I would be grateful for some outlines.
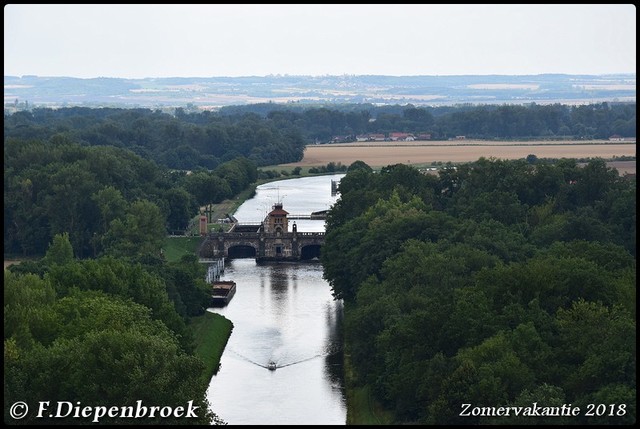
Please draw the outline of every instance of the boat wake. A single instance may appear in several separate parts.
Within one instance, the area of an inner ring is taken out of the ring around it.
[[[229,350],[242,359],[248,362],[253,364],[267,369],[271,371],[277,369],[286,367],[298,364],[315,359],[319,357],[324,357],[326,354],[318,354],[302,359],[297,360],[292,362],[284,363],[279,363],[273,360],[269,360],[267,363],[263,363],[257,362],[249,358],[234,350],[231,349]]]
[[[232,349],[230,349],[230,351],[242,359],[253,364],[259,366],[267,368],[266,367],[266,366],[255,361],[243,355]]]
[[[280,365],[278,365],[278,368],[281,368],[298,364],[323,356],[322,354],[319,354],[303,359],[288,363]]]

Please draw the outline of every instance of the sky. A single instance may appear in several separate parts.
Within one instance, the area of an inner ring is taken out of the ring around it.
[[[9,4],[4,6],[4,75],[66,76],[83,78],[104,77],[130,78],[295,75],[380,75],[403,76],[428,75],[522,75],[550,73],[583,74],[636,73],[636,10],[634,4],[589,4],[469,5],[389,4],[377,5],[303,4],[131,5],[87,4],[83,5]]]

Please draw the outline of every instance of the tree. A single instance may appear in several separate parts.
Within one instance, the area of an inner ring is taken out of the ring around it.
[[[108,186],[91,195],[92,200],[97,204],[100,214],[100,231],[103,235],[108,229],[109,225],[114,219],[123,218],[127,207],[127,203],[121,192],[113,186]]]
[[[62,266],[52,266],[47,277],[60,296],[67,296],[75,289],[100,291],[107,294],[123,298],[128,298],[151,309],[153,318],[160,320],[175,333],[181,344],[186,350],[190,350],[192,345],[184,321],[178,314],[168,295],[166,282],[157,274],[150,272],[140,264],[134,264],[108,256],[93,260],[84,260]]]
[[[109,230],[104,238],[105,250],[108,254],[120,256],[133,256],[143,254],[159,254],[166,234],[165,219],[158,206],[148,200],[139,200],[132,203],[128,208],[124,219],[116,219],[110,223]]]
[[[93,194],[98,186],[94,175],[78,162],[60,165],[57,170],[50,175],[50,192],[44,196],[47,213],[53,234],[65,232],[69,232],[69,237],[80,257],[84,255],[85,246],[89,246],[91,225],[94,213],[94,207],[92,201],[87,196]]]
[[[593,392],[614,384],[620,384],[632,388],[636,385],[632,382],[635,372],[636,325],[630,314],[620,306],[607,307],[597,302],[591,302],[580,299],[574,302],[570,308],[559,310],[557,315],[560,340],[563,346],[557,349],[557,356],[566,373],[564,388],[569,395],[582,398],[588,392]],[[585,406],[587,401],[583,401]]]
[[[461,403],[485,406],[504,404],[530,405],[535,399],[541,406],[571,403],[585,410],[589,404],[629,404],[623,419],[599,415],[598,423],[631,422],[635,417],[635,245],[635,238],[623,237],[634,231],[634,182],[619,181],[596,163],[585,171],[570,159],[554,163],[481,159],[475,163],[448,168],[435,183],[398,166],[389,166],[376,175],[361,169],[349,171],[340,184],[341,197],[330,211],[321,261],[335,297],[345,299],[345,348],[354,367],[354,384],[370,388],[374,398],[392,412],[396,423],[457,424],[500,423],[497,418],[460,417]],[[518,109],[501,112],[515,120],[514,130],[521,126]],[[575,188],[582,178],[595,189]],[[543,418],[530,421],[541,423],[562,421]],[[591,421],[570,418],[585,425]],[[503,422],[519,423],[517,418]]]
[[[57,234],[53,237],[53,241],[49,247],[43,261],[47,265],[57,264],[58,265],[63,265],[73,260],[73,248],[70,242],[68,233],[66,232],[61,234]]]
[[[209,305],[210,301],[210,286],[206,284],[205,279],[206,269],[199,263],[196,255],[184,255],[179,262],[170,264],[166,269],[166,274],[162,274],[169,290],[171,284],[175,288],[176,296],[171,298],[176,302],[176,309],[179,305],[185,309],[181,314],[185,316],[196,316],[202,314]]]
[[[179,231],[187,229],[190,219],[197,213],[198,207],[192,195],[182,188],[172,188],[165,192],[163,202],[166,202],[167,208],[167,224],[169,231]]]
[[[347,172],[351,172],[359,169],[363,169],[367,172],[371,173],[373,171],[371,167],[363,161],[357,160],[350,164],[347,170]]]
[[[139,400],[145,406],[186,406],[190,400],[197,407],[195,419],[157,417],[142,420],[136,418],[135,423],[159,424],[176,423],[208,424],[221,421],[210,411],[206,395],[206,385],[201,376],[204,366],[198,358],[187,354],[182,350],[175,336],[162,322],[153,319],[149,308],[121,298],[94,291],[76,292],[56,300],[47,281],[33,276],[16,276],[5,271],[5,405],[24,400],[30,405],[48,401],[52,404],[63,401],[90,406],[124,407],[135,406]],[[132,419],[104,415],[101,423],[132,423]],[[35,423],[49,417],[36,418],[36,413],[30,413],[22,422]],[[58,421],[78,424],[78,419],[69,417]],[[24,317],[26,308],[32,316]],[[28,342],[24,341],[25,335],[32,339]],[[6,420],[8,408],[4,407]]]

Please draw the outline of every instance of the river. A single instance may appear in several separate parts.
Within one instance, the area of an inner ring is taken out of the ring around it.
[[[237,293],[226,307],[208,309],[224,316],[233,322],[234,328],[222,357],[220,371],[212,378],[208,391],[208,398],[215,413],[230,425],[300,424],[309,425],[331,424],[346,425],[346,405],[344,387],[342,349],[342,302],[333,300],[329,284],[322,277],[322,265],[318,262],[257,264],[253,258],[227,260],[221,280],[234,280],[237,284]],[[331,195],[331,180],[339,180],[344,174],[283,180],[258,186],[255,196],[243,204],[234,214],[240,223],[262,221],[275,202],[283,202],[283,208],[291,214],[305,214],[330,208],[337,198]],[[324,231],[324,221],[295,220],[299,232]],[[270,370],[266,367],[271,360],[277,364],[277,370]]]

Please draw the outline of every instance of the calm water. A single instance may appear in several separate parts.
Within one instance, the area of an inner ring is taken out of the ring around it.
[[[342,319],[342,302],[333,300],[329,285],[322,277],[322,267],[319,262],[256,264],[255,259],[237,259],[227,262],[221,280],[236,280],[237,292],[226,308],[209,310],[223,315],[234,323],[234,328],[222,358],[220,371],[211,380],[208,395],[213,411],[229,424],[346,424],[346,412],[343,380],[341,327]],[[329,208],[338,198],[330,195],[330,181],[340,179],[343,175],[293,179],[266,184],[258,187],[256,196],[242,205],[234,215],[241,222],[261,221],[276,201],[283,201],[284,209],[293,214],[305,214]],[[298,231],[324,231],[324,221],[297,220]],[[274,371],[268,370],[266,366],[272,360],[279,367]]]

